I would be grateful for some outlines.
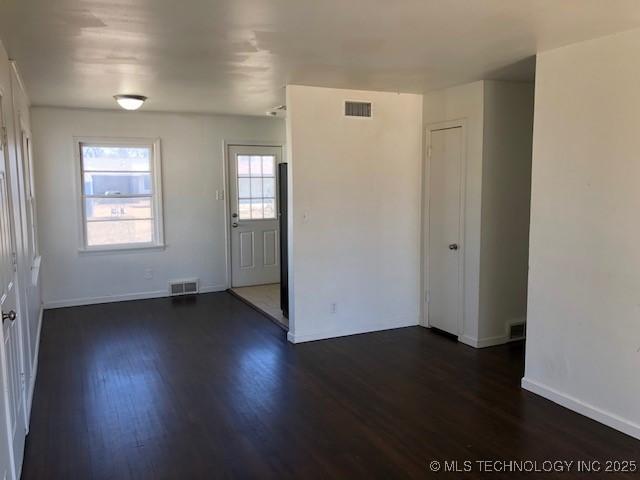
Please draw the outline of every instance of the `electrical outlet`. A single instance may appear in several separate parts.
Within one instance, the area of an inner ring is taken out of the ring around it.
[[[153,277],[153,269],[151,268],[146,268],[144,271],[144,278],[148,280],[152,279]]]
[[[331,303],[330,308],[330,312],[331,314],[335,314],[337,311],[337,303],[333,302],[335,303]]]

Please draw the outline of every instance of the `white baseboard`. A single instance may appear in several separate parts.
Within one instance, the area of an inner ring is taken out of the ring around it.
[[[33,401],[33,398],[38,370],[40,341],[43,321],[44,308],[41,304],[39,312],[38,324],[36,338],[34,357],[31,360],[32,364],[31,373],[31,377],[29,383],[29,387],[27,399],[27,410],[26,414],[27,418],[26,422],[27,434],[29,431],[30,419]]]
[[[484,348],[504,344],[510,342],[508,336],[504,335],[492,337],[487,337],[479,339],[465,335],[459,336],[459,341],[467,345],[471,346],[475,348]]]
[[[200,293],[213,293],[225,291],[228,289],[228,285],[214,285],[212,286],[207,286],[200,288],[199,294]]]
[[[409,321],[405,320],[388,322],[376,324],[369,326],[359,326],[355,328],[346,327],[344,328],[321,332],[316,332],[300,335],[289,331],[287,335],[288,341],[295,344],[300,343],[327,339],[373,332],[419,325],[416,319]]]
[[[142,292],[138,293],[113,295],[97,297],[90,297],[51,301],[47,302],[43,305],[45,309],[51,309],[78,306],[117,302],[135,300],[169,297],[170,295],[167,289],[160,291]],[[201,287],[199,293],[208,293],[224,291],[227,289],[226,285],[213,285],[209,286]]]
[[[622,432],[635,438],[640,439],[640,425],[614,414],[589,404],[569,395],[525,377],[521,382],[522,388],[541,396],[558,404],[585,416]]]

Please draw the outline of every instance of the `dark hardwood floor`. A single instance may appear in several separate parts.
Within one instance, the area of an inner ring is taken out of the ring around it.
[[[640,442],[520,389],[519,383],[523,372],[523,344],[514,344],[477,351],[419,327],[414,327],[297,345],[287,343],[283,330],[228,293],[215,293],[176,302],[166,298],[46,311],[42,333],[39,368],[22,479],[79,479],[340,478],[513,478],[517,475],[469,473],[463,474],[431,473],[428,466],[431,460],[587,460],[627,459],[640,460]],[[548,474],[532,473],[523,478],[625,478],[621,475]]]

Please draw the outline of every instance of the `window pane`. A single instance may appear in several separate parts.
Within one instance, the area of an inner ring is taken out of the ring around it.
[[[150,171],[151,147],[113,147],[83,144],[81,145],[82,150],[83,170],[88,171]]]
[[[92,172],[84,174],[84,184],[83,186],[85,195],[119,195],[152,194],[152,188],[151,173],[98,173]]]
[[[254,177],[258,177],[262,176],[262,157],[260,156],[251,156],[251,176]]]
[[[275,178],[264,178],[263,181],[263,193],[264,197],[275,197]]]
[[[262,158],[263,176],[275,176],[275,157],[271,156],[263,156]]]
[[[153,220],[122,220],[118,221],[87,222],[87,246],[113,245],[137,243],[151,243],[153,240]]]
[[[239,198],[249,198],[251,197],[250,186],[250,179],[248,178],[239,178],[238,181],[238,194]]]
[[[252,199],[251,202],[251,218],[254,219],[262,219],[263,217],[263,200],[261,199]]]
[[[250,176],[250,157],[243,155],[237,155],[237,162],[238,166],[237,171],[238,176]]]
[[[267,219],[275,219],[276,217],[275,203],[275,199],[264,199],[264,218]]]
[[[251,198],[260,198],[263,196],[262,191],[262,179],[260,178],[251,178]]]
[[[247,220],[251,219],[251,202],[249,199],[241,200],[243,199],[239,200],[239,219],[242,220]]]
[[[85,199],[85,213],[87,220],[124,219],[130,219],[143,218],[147,219],[152,217],[151,197],[144,198],[89,198]]]

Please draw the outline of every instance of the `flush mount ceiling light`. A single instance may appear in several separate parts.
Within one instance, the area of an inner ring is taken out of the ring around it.
[[[136,110],[140,108],[143,104],[146,101],[147,97],[142,95],[136,95],[124,94],[122,95],[115,95],[114,98],[117,102],[119,106],[126,110]]]

